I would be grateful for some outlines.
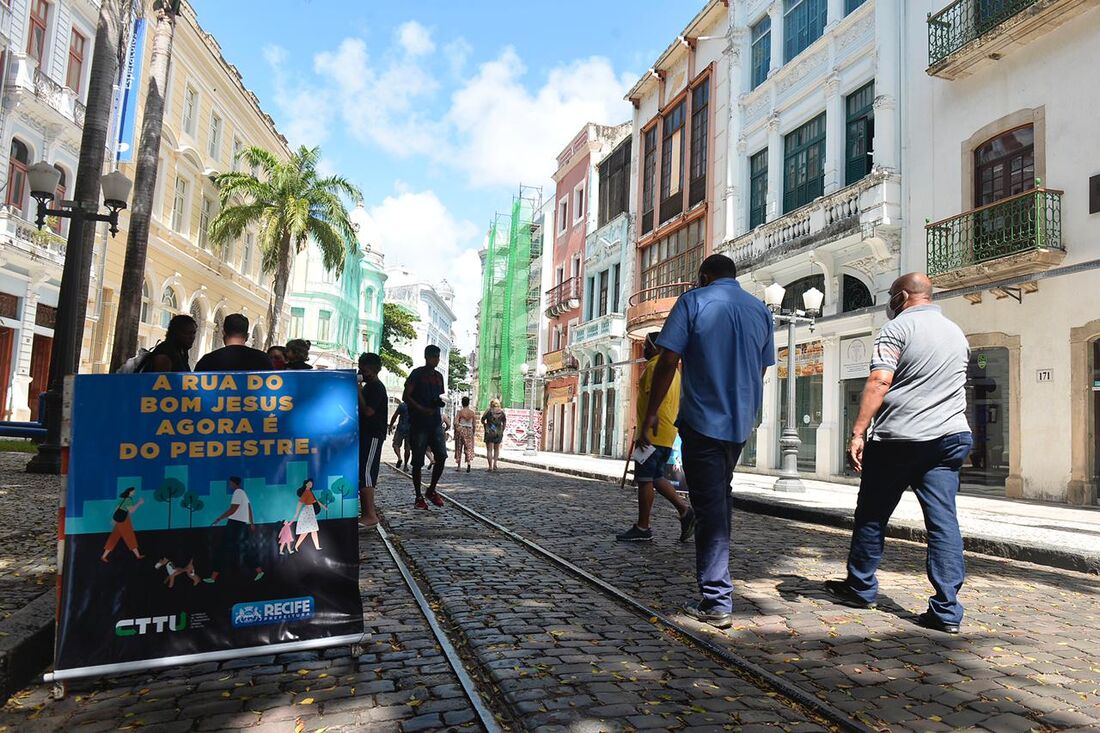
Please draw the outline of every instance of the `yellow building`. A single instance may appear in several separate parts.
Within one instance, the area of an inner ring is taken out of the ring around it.
[[[254,231],[222,252],[207,242],[206,229],[218,210],[218,195],[210,176],[237,168],[236,153],[249,146],[261,146],[283,159],[289,157],[289,145],[251,91],[246,88],[237,69],[222,56],[218,42],[200,27],[194,9],[185,0],[175,31],[171,66],[166,92],[166,105],[143,295],[139,345],[150,347],[163,337],[168,320],[178,313],[190,313],[200,325],[190,363],[220,345],[221,323],[225,315],[237,312],[247,315],[253,326],[253,344],[262,347],[268,327],[266,315],[272,287],[270,275],[261,274],[260,255]],[[97,237],[97,254],[92,279],[81,371],[106,372],[109,365],[129,220],[128,212],[123,212],[117,238]],[[143,107],[149,76],[153,28],[151,23],[145,41],[139,102]],[[134,179],[142,110],[138,108],[133,160],[119,167],[127,176]]]

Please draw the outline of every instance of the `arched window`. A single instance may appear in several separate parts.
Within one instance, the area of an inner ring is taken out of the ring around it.
[[[785,286],[785,292],[782,304],[782,310],[804,310],[803,294],[812,288],[816,288],[823,293],[826,293],[824,275],[818,274],[801,278]]]
[[[55,197],[54,206],[58,206],[61,201],[65,200],[66,194],[66,183],[67,183],[65,171],[59,165],[54,165],[59,174],[58,184],[55,190]],[[51,228],[56,234],[61,234],[64,219],[57,217],[52,217]]]
[[[172,317],[178,313],[178,301],[175,291],[170,287],[166,287],[162,293],[161,304],[162,308],[161,317],[161,326],[166,330]]]
[[[27,182],[27,173],[30,155],[27,145],[14,137],[11,142],[9,169],[7,185],[7,194],[5,203],[23,211]]]
[[[847,312],[873,306],[874,304],[874,299],[866,285],[860,279],[847,275],[843,275],[843,289],[842,312]]]
[[[148,283],[143,283],[142,288],[140,320],[141,323],[150,323],[151,297],[148,285]]]

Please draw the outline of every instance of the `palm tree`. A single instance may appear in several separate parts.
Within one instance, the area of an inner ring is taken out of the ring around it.
[[[266,347],[270,347],[277,332],[293,258],[312,238],[322,251],[324,268],[338,275],[342,272],[346,250],[346,242],[355,238],[355,230],[343,201],[362,198],[359,189],[342,176],[321,177],[316,168],[321,149],[302,146],[284,163],[262,147],[248,147],[238,155],[252,169],[259,169],[263,175],[258,176],[245,172],[230,172],[217,175],[214,180],[219,189],[221,210],[211,223],[209,232],[210,242],[223,247],[238,239],[247,227],[258,225],[263,272],[274,275],[274,287],[269,306]]]
[[[154,0],[152,8],[155,20],[149,82],[143,111],[141,136],[138,149],[132,210],[129,220],[125,261],[121,280],[110,371],[116,371],[125,361],[136,353],[150,224],[161,143],[165,101],[163,95],[171,62],[172,49],[176,19],[180,11],[180,0]]]

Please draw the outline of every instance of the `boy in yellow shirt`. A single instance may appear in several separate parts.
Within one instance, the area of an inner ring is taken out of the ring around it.
[[[675,506],[681,523],[680,541],[685,542],[692,536],[695,524],[695,516],[693,510],[664,477],[664,467],[670,456],[678,434],[675,424],[679,410],[680,394],[680,377],[676,374],[665,398],[657,409],[658,425],[654,435],[645,435],[644,426],[648,408],[653,376],[660,350],[655,343],[655,333],[645,337],[644,356],[647,362],[639,383],[637,402],[637,430],[635,444],[641,451],[654,450],[642,461],[635,460],[635,479],[638,489],[638,522],[628,530],[616,536],[619,541],[639,542],[652,541],[652,532],[649,526],[650,515],[654,499],[654,489]]]

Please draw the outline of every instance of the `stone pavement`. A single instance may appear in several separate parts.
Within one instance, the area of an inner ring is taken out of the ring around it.
[[[160,733],[246,729],[266,733],[303,733],[307,731],[370,731],[477,730],[473,712],[396,567],[376,533],[361,536],[361,584],[366,630],[373,635],[357,661],[343,648],[186,666],[169,670],[73,683],[69,696],[59,702],[49,698],[50,686],[39,683],[15,694],[0,711],[0,731],[32,732],[134,730],[143,728]]]
[[[961,528],[970,549],[1059,567],[1100,572],[1100,507],[1072,507],[1060,504],[1010,500],[984,496],[961,494],[957,501]],[[850,484],[805,479],[806,492],[799,494],[778,493],[771,489],[776,477],[764,474],[736,472],[733,483],[734,494],[740,505],[751,511],[836,525],[846,526],[855,509],[858,487]],[[532,457],[525,456],[521,450],[502,451],[501,460],[619,483],[623,475],[624,461],[544,452]],[[923,533],[923,518],[919,504],[912,492],[906,492],[891,521],[892,526]]]
[[[1100,728],[1100,577],[979,555],[968,555],[969,577],[960,597],[968,609],[962,636],[954,637],[919,628],[914,617],[924,609],[930,589],[924,576],[924,546],[899,540],[889,541],[880,577],[883,595],[878,612],[835,606],[821,588],[822,580],[842,576],[849,537],[847,531],[736,511],[731,556],[735,586],[735,627],[729,633],[713,632],[713,638],[853,715],[894,731],[927,731],[972,728],[1002,732]],[[674,613],[683,601],[695,597],[693,546],[676,543],[677,521],[671,508],[658,498],[653,523],[656,540],[650,544],[615,543],[614,534],[629,527],[636,514],[634,495],[607,483],[518,468],[504,468],[500,474],[447,472],[445,489],[453,496],[664,612]],[[439,548],[440,564],[457,561],[454,548]],[[456,509],[431,510],[422,522],[438,521],[433,515]]]

